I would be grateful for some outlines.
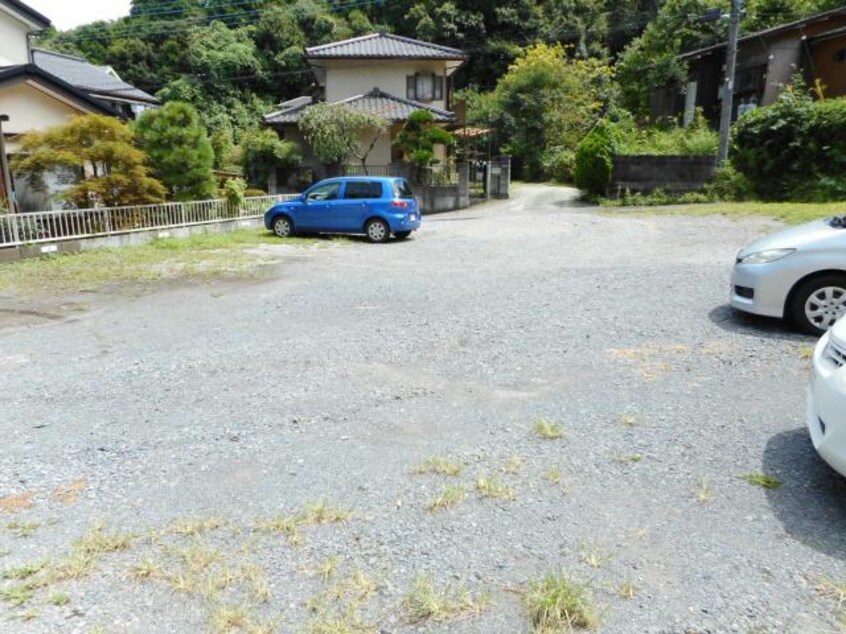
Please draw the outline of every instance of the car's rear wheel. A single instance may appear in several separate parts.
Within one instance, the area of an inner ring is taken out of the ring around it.
[[[394,234],[397,239],[402,240],[406,239],[410,236],[412,232],[410,231],[402,231],[398,232],[394,232],[396,233]]]
[[[846,274],[826,274],[811,279],[803,283],[793,295],[790,311],[793,320],[799,328],[808,333],[819,336],[823,334],[831,328],[838,319],[846,315]]]
[[[290,218],[281,214],[273,220],[273,231],[275,235],[281,238],[287,238],[292,236],[294,232],[293,224]]]
[[[365,229],[367,237],[371,243],[382,243],[387,242],[390,238],[391,233],[389,225],[384,220],[378,219],[371,219],[366,225]]]

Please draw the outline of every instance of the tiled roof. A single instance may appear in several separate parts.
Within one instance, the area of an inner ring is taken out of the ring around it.
[[[467,57],[461,50],[425,42],[401,36],[383,33],[372,34],[318,46],[306,48],[306,57],[311,59],[318,58],[388,58],[463,60]]]
[[[31,79],[44,84],[78,102],[91,111],[118,117],[118,112],[110,107],[106,102],[92,97],[86,92],[79,89],[59,78],[47,72],[34,64],[0,67],[0,87],[7,84]]]
[[[106,68],[95,66],[82,58],[70,56],[40,49],[32,49],[33,60],[36,65],[51,74],[78,88],[94,95],[107,95],[115,98],[146,103],[159,103],[155,97],[123,81],[112,74]]]
[[[393,122],[405,121],[409,115],[418,110],[426,110],[432,113],[436,122],[451,122],[454,118],[454,114],[448,111],[423,104],[419,102],[394,96],[375,88],[368,93],[349,98],[335,103],[343,105],[351,109],[376,115]],[[304,103],[287,109],[278,111],[265,116],[264,121],[268,124],[288,124],[295,123],[304,110],[312,104]]]

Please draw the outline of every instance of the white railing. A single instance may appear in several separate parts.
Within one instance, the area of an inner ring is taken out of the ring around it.
[[[195,225],[261,217],[273,204],[296,197],[292,195],[277,195],[246,198],[242,205],[233,205],[224,199],[104,208],[82,209],[12,214],[0,214],[0,248],[17,246],[25,244],[44,243],[75,239],[107,236],[142,231],[167,229]]]

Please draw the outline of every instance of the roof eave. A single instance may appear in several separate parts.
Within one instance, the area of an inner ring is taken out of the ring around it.
[[[0,0],[0,4],[5,6],[18,15],[26,20],[26,22],[37,30],[46,30],[52,26],[50,19],[22,2],[18,0]]]
[[[19,78],[34,77],[54,86],[94,111],[111,116],[120,117],[119,113],[108,105],[55,76],[48,73],[34,64],[27,64],[11,67],[0,71],[0,86],[8,82]]]

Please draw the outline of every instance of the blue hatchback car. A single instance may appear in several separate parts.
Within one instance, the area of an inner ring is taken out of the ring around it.
[[[417,201],[408,182],[404,178],[384,177],[339,177],[320,181],[294,200],[279,203],[266,212],[264,220],[265,227],[280,237],[288,237],[298,232],[316,232],[365,234],[371,242],[387,242],[392,234],[398,239],[405,239],[421,226],[421,217]]]

